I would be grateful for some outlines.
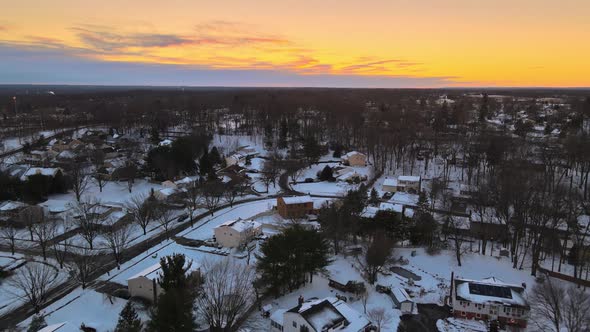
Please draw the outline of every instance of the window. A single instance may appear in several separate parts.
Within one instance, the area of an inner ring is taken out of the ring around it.
[[[476,313],[476,318],[481,318],[481,315],[478,313]]]
[[[462,310],[461,315],[462,316],[466,316],[466,312],[463,312]]]
[[[292,324],[293,326],[294,327],[296,328],[297,326],[297,324],[294,320]]]

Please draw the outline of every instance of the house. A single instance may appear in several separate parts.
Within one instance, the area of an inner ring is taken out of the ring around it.
[[[382,188],[383,191],[393,193],[400,192],[419,193],[421,189],[421,176],[400,176],[397,178],[386,178],[383,183]]]
[[[394,303],[396,308],[402,312],[402,315],[413,314],[417,308],[415,304],[410,297],[407,292],[402,288],[396,287],[392,289],[392,294],[391,298]]]
[[[305,196],[281,197],[277,197],[277,209],[279,214],[284,218],[300,218],[306,215],[314,213],[313,201],[309,194]]]
[[[181,194],[181,191],[175,188],[171,188],[168,187],[161,189],[154,192],[154,197],[159,201],[167,201],[172,200],[180,194]]]
[[[492,321],[498,321],[501,327],[509,326],[522,329],[526,328],[530,310],[530,307],[524,296],[525,285],[515,285],[506,283],[494,277],[487,278],[482,280],[472,280],[460,278],[456,278],[453,273],[451,277],[451,286],[449,299],[453,315],[458,318],[473,319]]]
[[[145,269],[133,276],[127,279],[129,293],[131,297],[138,297],[155,303],[159,295],[164,291],[159,284],[159,279],[161,276],[161,266],[159,262]],[[193,261],[189,261],[190,266],[189,273],[200,273],[200,266]]]
[[[27,206],[28,205],[24,203],[19,201],[8,201],[0,203],[0,218],[7,219],[17,220],[20,214],[20,212],[24,210]]]
[[[299,304],[294,308],[287,310],[277,310],[271,316],[271,326],[270,331],[277,332],[320,332],[325,331],[354,332],[366,332],[375,330],[370,321],[364,314],[358,312],[352,308],[345,302],[335,297],[327,297],[327,298],[305,301],[301,298]]]
[[[31,176],[36,175],[40,175],[52,177],[56,177],[57,175],[62,173],[62,172],[61,168],[47,168],[35,167],[31,167],[20,177],[21,181],[26,181]]]
[[[366,166],[367,164],[367,156],[364,154],[356,151],[352,151],[348,153],[341,157],[342,161],[345,165],[353,166]]]
[[[386,178],[383,183],[382,188],[383,191],[393,193],[397,192],[399,190],[404,190],[399,188],[398,187],[398,180],[395,178]]]
[[[252,220],[237,219],[228,221],[215,228],[214,231],[216,241],[224,247],[232,248],[239,247],[245,244],[253,237],[262,234],[262,227],[260,223]]]
[[[420,195],[403,192],[396,192],[394,194],[389,201],[390,203],[402,205],[404,206],[415,207],[418,205],[419,200],[419,196]]]
[[[235,153],[225,158],[226,165],[229,166],[236,165],[246,160],[246,156],[242,154],[236,153]]]
[[[176,183],[169,180],[166,180],[161,183],[162,186],[166,188],[177,189],[177,185]]]
[[[419,193],[421,190],[421,177],[419,176],[399,176],[398,179],[398,186],[399,186],[403,187],[405,192],[415,193]]]

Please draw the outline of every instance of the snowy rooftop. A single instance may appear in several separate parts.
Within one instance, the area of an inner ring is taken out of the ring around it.
[[[474,303],[480,303],[482,304],[492,302],[501,303],[505,305],[524,306],[529,306],[523,296],[524,288],[520,286],[506,283],[501,280],[494,277],[490,277],[480,281],[456,278],[455,281],[456,296]]]
[[[367,317],[353,309],[346,303],[334,297],[327,297],[327,298],[305,302],[300,306],[293,308],[288,311],[298,313],[317,331],[322,331],[335,325],[340,324],[346,321],[349,324],[342,324],[338,331],[347,332],[357,332],[371,324]]]
[[[8,202],[0,203],[0,211],[13,211],[21,208],[26,206],[26,204],[18,201],[6,201]]]
[[[410,205],[417,205],[417,204],[419,200],[419,195],[406,193],[404,192],[397,192],[391,197],[390,202],[395,204]]]
[[[365,155],[357,151],[352,151],[350,152],[349,152],[342,157],[345,159],[347,159],[353,156],[359,155],[361,156],[365,156]]]
[[[304,196],[299,196],[287,197],[283,197],[283,201],[288,205],[293,204],[297,204],[312,203],[313,201],[311,197],[312,196],[306,195]]]
[[[38,174],[46,176],[55,176],[60,169],[58,168],[44,168],[34,167],[29,169],[25,172],[21,178],[23,181],[27,179],[27,177]]]
[[[272,313],[272,314],[270,317],[271,320],[281,325],[281,326],[283,325],[284,317],[284,313],[288,310],[284,309],[279,309]]]
[[[412,301],[410,297],[407,292],[402,288],[396,287],[392,289],[392,292],[395,297],[399,302]]]
[[[388,178],[384,180],[383,185],[384,186],[390,186],[395,187],[399,184],[398,183],[397,179],[393,178]]]
[[[161,264],[159,262],[156,264],[154,264],[145,269],[138,273],[127,279],[128,280],[134,279],[140,277],[144,277],[153,280],[159,277],[161,268]],[[192,272],[198,270],[201,266],[194,261],[195,260],[190,260],[189,263],[191,264],[190,268],[187,272]]]
[[[225,227],[229,227],[237,231],[238,232],[242,232],[249,229],[254,229],[258,228],[262,225],[256,221],[250,220],[236,219],[238,220],[231,220],[224,223],[219,226],[220,227],[224,226]]]
[[[67,211],[71,209],[72,208],[71,203],[72,202],[64,200],[48,199],[47,201],[37,204],[47,209],[49,212],[54,213],[59,213]]]
[[[399,176],[398,179],[400,181],[412,182],[416,182],[420,181],[420,176]]]

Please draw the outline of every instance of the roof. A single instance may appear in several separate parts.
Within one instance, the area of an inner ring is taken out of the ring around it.
[[[161,268],[161,264],[159,262],[153,265],[152,265],[138,273],[127,279],[128,281],[132,279],[135,279],[140,277],[144,277],[148,279],[153,280],[159,277]],[[187,264],[191,264],[190,268],[187,272],[192,272],[197,270],[200,268],[200,264],[196,264],[194,260],[190,260]]]
[[[288,310],[284,309],[278,309],[272,313],[270,317],[271,320],[281,325],[282,327],[284,320],[284,313]]]
[[[398,179],[400,181],[416,182],[420,181],[420,176],[399,176]]]
[[[47,168],[33,167],[31,168],[30,168],[25,172],[21,178],[21,180],[26,180],[27,177],[38,174],[46,176],[54,176],[61,170],[58,168]]]
[[[342,157],[346,159],[356,155],[359,155],[364,157],[365,156],[364,154],[357,151],[353,151],[349,152]]]
[[[349,324],[344,324],[337,330],[344,332],[357,332],[371,324],[366,316],[353,309],[346,303],[334,297],[327,297],[327,298],[305,302],[301,305],[287,311],[293,313],[298,313],[317,331],[321,331],[328,326],[328,328],[345,321]]]
[[[218,226],[219,227],[229,227],[237,231],[238,232],[242,232],[249,229],[253,229],[257,228],[261,226],[261,224],[255,221],[246,219],[247,220],[237,219],[235,220],[231,220],[224,223]]]
[[[396,287],[392,289],[392,292],[394,296],[397,300],[399,303],[408,301],[412,302],[411,298],[410,297],[407,292],[402,288]]]
[[[294,204],[313,203],[311,196],[307,195],[303,196],[299,196],[285,197],[281,197],[286,205]]]
[[[384,186],[390,186],[395,187],[399,184],[398,183],[397,179],[393,178],[388,178],[384,180],[383,185]]]
[[[62,322],[64,323],[60,323],[47,326],[39,330],[38,332],[54,332],[59,330],[67,324],[67,322]]]
[[[49,212],[54,213],[59,213],[67,211],[71,209],[72,209],[71,202],[70,201],[62,200],[49,199],[44,202],[37,204],[47,209]]]
[[[492,302],[495,303],[501,303],[504,305],[521,306],[528,307],[528,302],[523,298],[524,288],[523,286],[505,283],[501,280],[494,277],[490,277],[479,281],[466,279],[455,278],[455,288],[457,297],[470,302],[483,304]]]
[[[25,203],[17,201],[7,201],[3,203],[0,203],[0,211],[13,211],[28,206]]]
[[[408,205],[417,205],[419,200],[419,195],[402,192],[396,192],[389,201],[390,202],[395,204]]]

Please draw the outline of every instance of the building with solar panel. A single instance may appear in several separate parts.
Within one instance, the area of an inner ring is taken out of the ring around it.
[[[501,328],[510,327],[512,331],[526,328],[530,310],[530,307],[524,296],[525,285],[515,285],[506,283],[494,277],[487,278],[482,280],[474,280],[459,278],[453,276],[449,299],[453,314],[456,318],[483,320],[498,324]]]

